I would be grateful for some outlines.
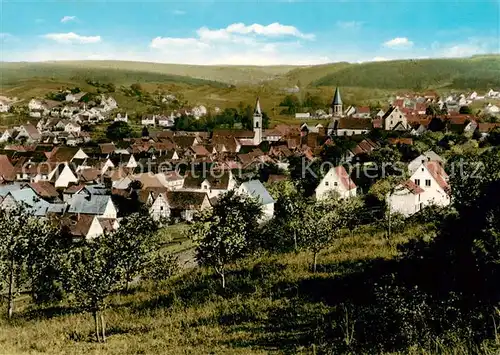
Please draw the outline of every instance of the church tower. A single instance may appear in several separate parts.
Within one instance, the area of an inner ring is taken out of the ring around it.
[[[262,112],[261,110],[259,98],[257,98],[253,116],[253,125],[254,137],[253,142],[254,140],[254,145],[259,145],[262,141]]]
[[[339,117],[343,116],[343,107],[342,100],[341,100],[339,88],[337,87],[335,91],[334,97],[331,105],[330,112],[334,117]]]

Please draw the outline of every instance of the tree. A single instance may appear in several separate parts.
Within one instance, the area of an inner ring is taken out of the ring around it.
[[[282,101],[280,102],[279,106],[288,108],[285,111],[286,113],[291,114],[295,114],[300,108],[301,107],[299,98],[295,95],[286,95]]]
[[[149,131],[147,127],[145,125],[142,129],[142,137],[149,137]]]
[[[3,282],[7,288],[7,315],[9,319],[12,318],[14,307],[14,300],[17,292],[22,281],[23,272],[26,264],[28,241],[28,236],[25,232],[30,223],[30,216],[22,207],[18,207],[11,210],[0,210],[0,256],[2,276],[4,277]]]
[[[196,257],[199,263],[206,266],[213,267],[215,271],[221,278],[222,288],[226,286],[225,273],[227,264],[234,261],[238,258],[243,255],[245,249],[251,245],[251,240],[255,233],[258,227],[258,221],[262,214],[261,206],[258,202],[252,199],[237,195],[233,190],[220,197],[213,209],[204,211],[197,219],[197,221],[190,229],[189,233],[198,244],[196,250]]]
[[[131,85],[130,88],[135,95],[141,95],[143,90],[141,85],[139,83],[135,83]]]
[[[462,114],[472,114],[472,109],[468,106],[461,106],[459,110],[459,113]]]
[[[317,95],[312,95],[311,93],[307,92],[304,99],[303,106],[314,110],[325,107],[325,104],[321,97]]]
[[[130,282],[144,269],[150,260],[151,254],[158,246],[158,241],[156,237],[158,228],[158,224],[146,213],[135,213],[123,218],[117,231],[104,238],[107,247],[118,261],[118,266],[123,274],[126,285],[124,286],[127,292],[130,286]]]
[[[69,274],[68,278],[71,289],[75,296],[77,303],[82,309],[92,313],[95,325],[95,332],[97,341],[106,341],[106,327],[104,311],[107,307],[107,298],[113,291],[119,287],[122,277],[118,259],[105,241],[106,235],[86,242],[85,244],[71,251],[68,258]]]
[[[332,199],[327,201],[321,201],[309,206],[305,212],[301,230],[301,237],[304,248],[311,251],[313,255],[312,269],[315,274],[317,267],[317,258],[320,252],[330,244],[332,240],[340,235],[340,230],[348,224],[351,218],[354,218],[356,208],[359,208],[359,201],[356,199],[343,200],[337,199]]]
[[[26,262],[27,266],[26,268],[31,282],[30,285],[32,296],[36,303],[59,301],[64,297],[63,281],[61,266],[63,255],[67,248],[65,241],[61,236],[62,230],[59,225],[60,221],[54,220],[47,220],[36,218],[31,218],[26,226],[25,233],[28,239]]]
[[[114,122],[107,128],[106,135],[107,138],[113,141],[119,141],[132,136],[132,130],[129,125],[125,122],[119,121],[115,122]]]

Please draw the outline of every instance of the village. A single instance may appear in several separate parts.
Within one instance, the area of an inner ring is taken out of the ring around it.
[[[4,145],[0,157],[0,208],[7,209],[23,205],[38,217],[56,216],[68,227],[74,239],[90,239],[118,228],[120,219],[130,213],[122,207],[133,202],[147,206],[151,217],[166,224],[192,220],[195,214],[216,204],[219,196],[231,190],[256,198],[263,206],[265,221],[273,217],[275,201],[265,187],[274,182],[293,179],[289,173],[290,159],[300,157],[305,165],[322,160],[326,148],[339,145],[339,140],[351,142],[335,157],[335,164],[320,173],[313,195],[318,200],[338,197],[345,199],[366,193],[369,188],[359,186],[359,167],[375,163],[369,156],[385,147],[412,151],[404,157],[406,177],[387,197],[387,205],[391,212],[409,216],[430,205],[447,206],[451,201],[445,157],[430,149],[423,151],[416,149],[418,138],[432,132],[450,132],[483,142],[500,124],[483,117],[498,117],[500,108],[486,102],[500,97],[500,92],[490,90],[481,97],[477,92],[444,97],[412,95],[397,96],[384,108],[356,106],[344,107],[339,88],[335,88],[328,113],[322,110],[313,114],[329,120],[329,125],[307,123],[310,114],[295,114],[301,124],[291,125],[279,124],[272,128],[264,128],[263,109],[257,97],[252,116],[253,130],[216,128],[212,132],[175,130],[175,121],[184,114],[200,118],[208,113],[204,105],[193,109],[160,114],[144,115],[139,124],[144,127],[143,136],[92,145],[91,137],[82,127],[101,123],[129,122],[128,113],[118,112],[118,103],[110,96],[101,95],[96,102],[81,102],[86,93],[64,92],[63,101],[32,99],[28,105],[29,122],[2,132],[0,142]],[[464,109],[475,101],[485,101],[482,117]],[[265,179],[259,179],[257,171],[270,170]],[[5,100],[0,105],[3,112],[10,110],[9,104]],[[163,129],[149,134],[146,127],[159,127]],[[382,171],[372,182],[386,177]]]

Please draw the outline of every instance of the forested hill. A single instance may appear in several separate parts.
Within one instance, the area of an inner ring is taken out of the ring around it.
[[[436,59],[414,60],[404,60],[381,62],[374,62],[348,65],[340,68],[335,64],[334,71],[312,82],[312,86],[334,86],[388,89],[409,89],[414,90],[448,88],[453,89],[487,89],[500,86],[500,55],[490,55],[461,59]],[[328,65],[323,70],[328,71]]]

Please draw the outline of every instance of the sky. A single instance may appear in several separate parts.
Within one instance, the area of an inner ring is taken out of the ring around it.
[[[414,58],[463,57],[487,53],[500,53],[500,0],[396,0],[388,1],[366,0],[318,0],[314,1],[286,0],[220,1],[216,0],[180,1],[156,0],[131,1],[65,0],[0,0],[0,61],[108,60],[124,60],[189,64],[308,65],[342,61],[359,62]]]

